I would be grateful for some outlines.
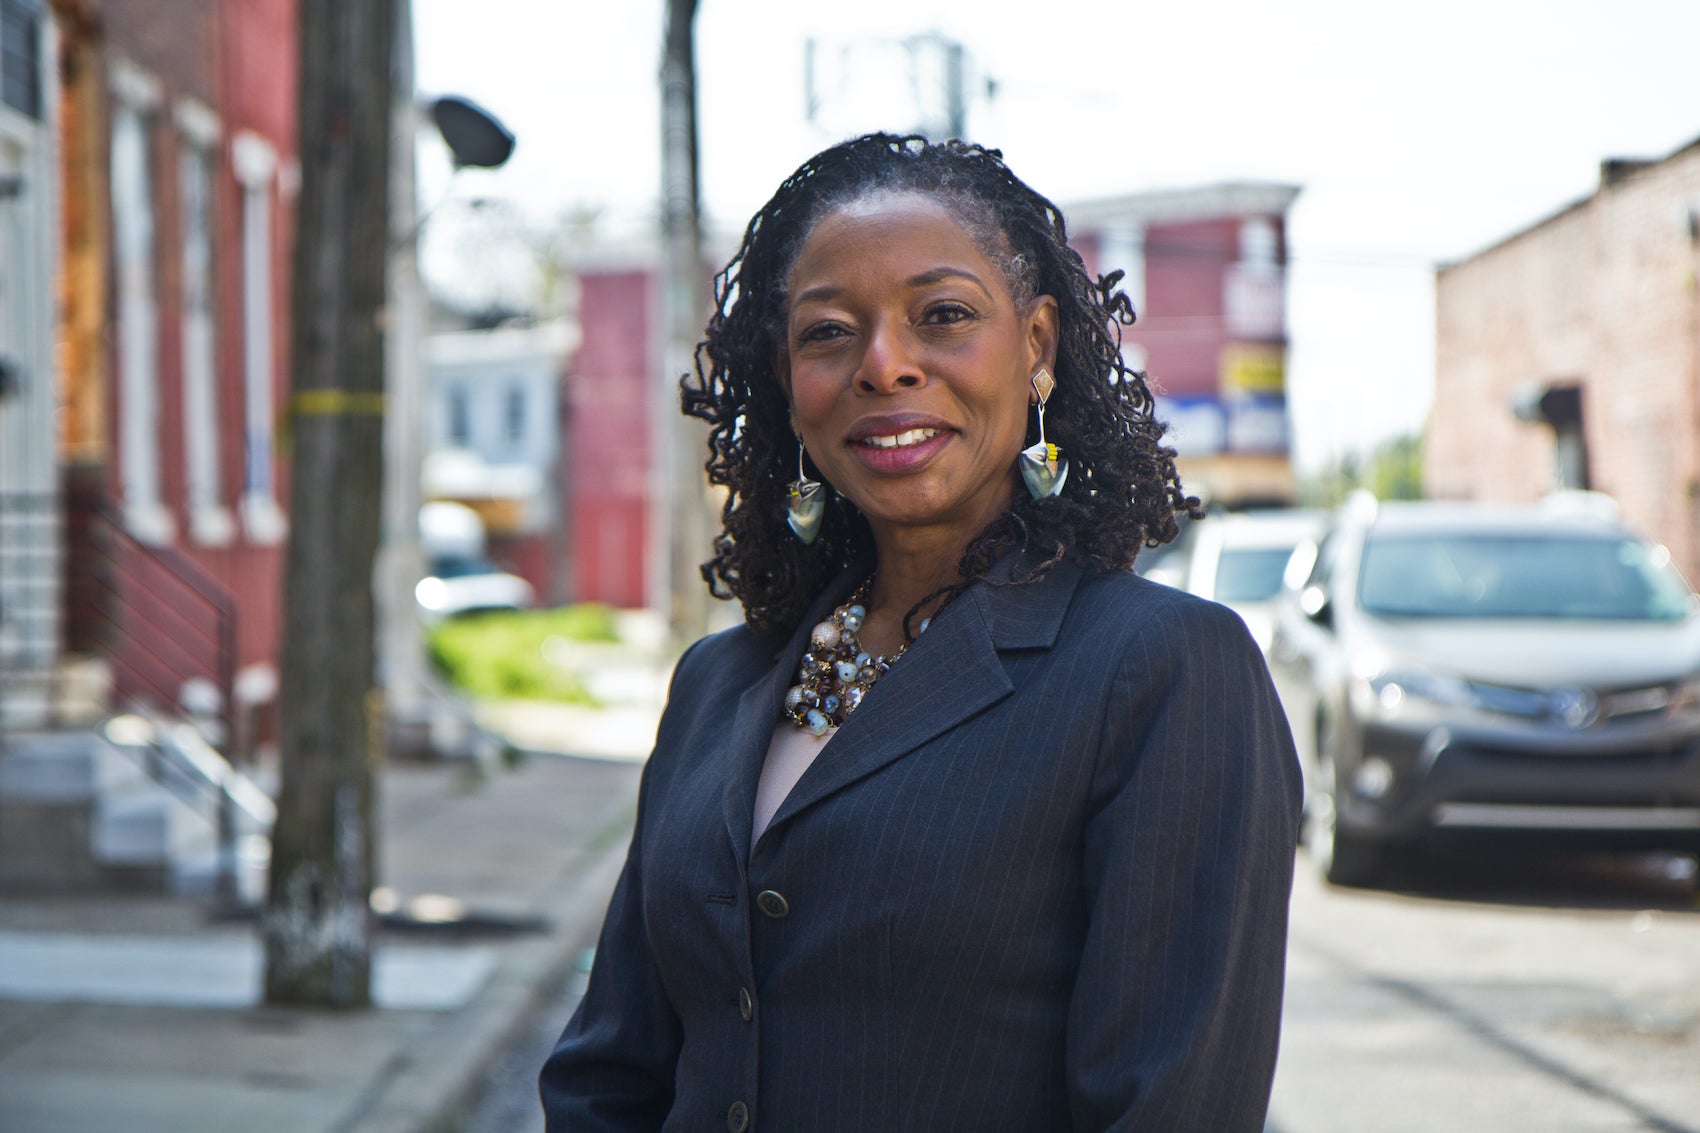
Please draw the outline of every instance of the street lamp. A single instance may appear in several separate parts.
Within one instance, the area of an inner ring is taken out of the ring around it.
[[[467,98],[451,95],[438,98],[428,106],[431,118],[448,146],[456,169],[467,167],[496,168],[505,163],[514,149],[515,137],[493,115]]]

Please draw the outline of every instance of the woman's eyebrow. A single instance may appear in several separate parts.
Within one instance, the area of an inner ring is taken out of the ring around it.
[[[915,274],[904,281],[907,287],[923,287],[954,278],[964,279],[985,290],[985,285],[981,278],[966,269],[944,265]],[[794,301],[795,305],[812,301],[830,301],[840,296],[846,290],[842,286],[828,283],[813,286],[798,293]]]
[[[965,269],[946,265],[942,265],[914,275],[906,281],[909,286],[915,287],[931,285],[952,278],[966,279],[985,290],[985,284],[977,275]]]
[[[810,301],[829,301],[835,298],[843,292],[843,288],[834,284],[820,284],[805,290],[797,295],[794,302],[798,304]]]

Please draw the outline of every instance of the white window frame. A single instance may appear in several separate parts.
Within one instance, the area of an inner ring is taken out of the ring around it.
[[[532,414],[532,397],[530,385],[525,374],[513,378],[505,385],[501,407],[502,421],[502,446],[509,462],[529,461],[530,437],[529,425]]]
[[[1134,307],[1137,314],[1143,316],[1146,297],[1146,227],[1135,220],[1124,220],[1108,226],[1102,231],[1099,238],[1097,271],[1101,276],[1119,268],[1126,273],[1118,285]]]
[[[141,542],[167,544],[175,535],[175,522],[161,499],[159,426],[158,307],[155,291],[155,225],[150,142],[153,117],[161,101],[159,80],[123,60],[114,63],[108,75],[113,101],[110,141],[112,230],[117,311],[117,366],[121,408],[118,421],[120,490],[124,523]]]
[[[277,150],[266,139],[249,131],[238,131],[231,144],[232,167],[242,188],[242,241],[243,383],[245,408],[244,478],[240,509],[243,530],[251,543],[274,546],[287,535],[287,521],[277,501],[276,482],[273,325],[273,251],[272,247],[274,191],[278,170]]]
[[[224,506],[220,468],[221,434],[218,410],[214,260],[214,204],[215,166],[220,127],[218,116],[199,100],[183,99],[175,106],[174,115],[180,138],[178,167],[181,205],[182,309],[180,326],[183,390],[185,485],[191,537],[202,546],[221,547],[231,544],[236,530],[230,511]]]

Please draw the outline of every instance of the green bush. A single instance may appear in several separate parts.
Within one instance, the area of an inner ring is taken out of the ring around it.
[[[597,703],[576,672],[558,663],[560,652],[545,647],[553,639],[586,642],[618,641],[612,610],[600,604],[582,604],[555,609],[488,613],[447,620],[429,630],[428,643],[433,660],[455,686],[476,697],[499,699],[540,699],[592,705]]]

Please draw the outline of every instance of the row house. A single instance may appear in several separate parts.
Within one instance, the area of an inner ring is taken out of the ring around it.
[[[1169,422],[1184,486],[1223,506],[1288,505],[1296,499],[1286,389],[1288,334],[1286,301],[1287,214],[1301,189],[1293,185],[1259,181],[1233,182],[1131,193],[1065,205],[1072,243],[1095,272],[1125,271],[1120,287],[1136,308],[1138,322],[1123,332],[1123,360],[1148,374],[1160,417]]]
[[[1631,524],[1664,543],[1690,578],[1700,578],[1700,286],[1700,139],[1660,159],[1603,161],[1597,187],[1588,196],[1464,259],[1442,267],[1436,276],[1436,392],[1425,442],[1425,494],[1446,499],[1530,502],[1555,489],[1595,489],[1614,497]]]
[[[58,204],[53,159],[53,26],[39,0],[0,0],[0,740],[7,731],[39,725],[47,715],[49,691],[58,660],[60,601],[59,527],[53,433],[56,393],[53,371],[54,226]]]
[[[425,348],[429,388],[421,488],[425,499],[461,502],[476,511],[484,523],[490,555],[506,569],[526,579],[542,601],[555,605],[566,601],[571,574],[562,487],[569,482],[562,461],[564,370],[576,344],[578,328],[575,319],[562,318],[483,329],[444,330],[430,336]]]
[[[212,718],[227,727],[227,744],[242,752],[267,731],[276,692],[280,586],[286,523],[279,414],[287,369],[291,213],[299,178],[296,156],[296,0],[53,0],[59,67],[58,149],[61,190],[57,449],[68,529],[66,648],[109,656],[116,698]]]

